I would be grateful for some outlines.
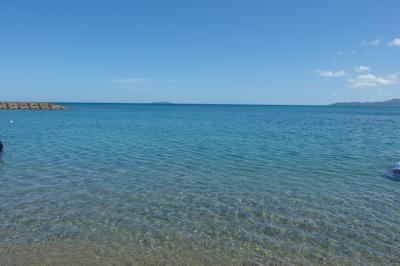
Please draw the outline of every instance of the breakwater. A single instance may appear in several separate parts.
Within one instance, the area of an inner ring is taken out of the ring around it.
[[[46,103],[26,102],[0,102],[0,110],[66,110],[67,108],[63,106],[54,104]]]

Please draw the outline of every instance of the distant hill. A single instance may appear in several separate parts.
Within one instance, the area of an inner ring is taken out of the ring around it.
[[[330,105],[333,106],[377,106],[384,107],[382,106],[395,107],[400,107],[400,99],[393,99],[389,100],[380,102],[340,102],[332,104]]]
[[[150,104],[162,104],[160,105],[169,104],[174,104],[172,103],[167,101],[163,101],[161,102],[153,102]]]

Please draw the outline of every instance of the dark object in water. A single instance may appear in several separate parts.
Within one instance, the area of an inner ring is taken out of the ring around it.
[[[2,142],[0,140],[0,152],[4,151],[3,150],[3,146],[4,147]]]
[[[394,174],[399,175],[400,175],[400,162],[398,162],[394,165],[393,172]]]

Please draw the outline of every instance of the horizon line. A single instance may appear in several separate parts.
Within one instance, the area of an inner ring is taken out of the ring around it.
[[[335,103],[321,104],[280,104],[258,103],[196,103],[186,102],[188,103],[182,102],[100,102],[102,101],[97,102],[93,101],[94,102],[78,101],[0,101],[1,102],[14,102],[18,103],[25,102],[48,103],[69,104],[131,104],[154,105],[235,105],[258,106],[325,106],[330,105]]]

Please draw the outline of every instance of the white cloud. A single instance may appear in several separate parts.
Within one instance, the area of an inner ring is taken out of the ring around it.
[[[391,41],[388,45],[388,46],[395,47],[400,47],[400,38],[395,38],[395,39]]]
[[[396,80],[396,81],[400,81],[400,73],[393,73],[388,75],[389,79]]]
[[[368,40],[362,40],[362,44],[365,46],[378,46],[381,42],[382,41],[378,38],[374,38],[376,39]]]
[[[323,71],[317,70],[316,72],[320,75],[318,76],[325,77],[338,77],[345,76],[346,74],[346,72],[342,70],[336,71]]]
[[[355,67],[355,72],[360,73],[369,72],[370,70],[370,68],[366,66],[359,66]]]
[[[363,74],[359,75],[354,78],[350,79],[349,80],[351,87],[357,88],[362,87],[379,87],[390,86],[395,84],[399,82],[400,78],[400,73],[396,73],[385,76],[387,77],[382,77],[376,76],[370,73],[366,73],[368,74]]]

